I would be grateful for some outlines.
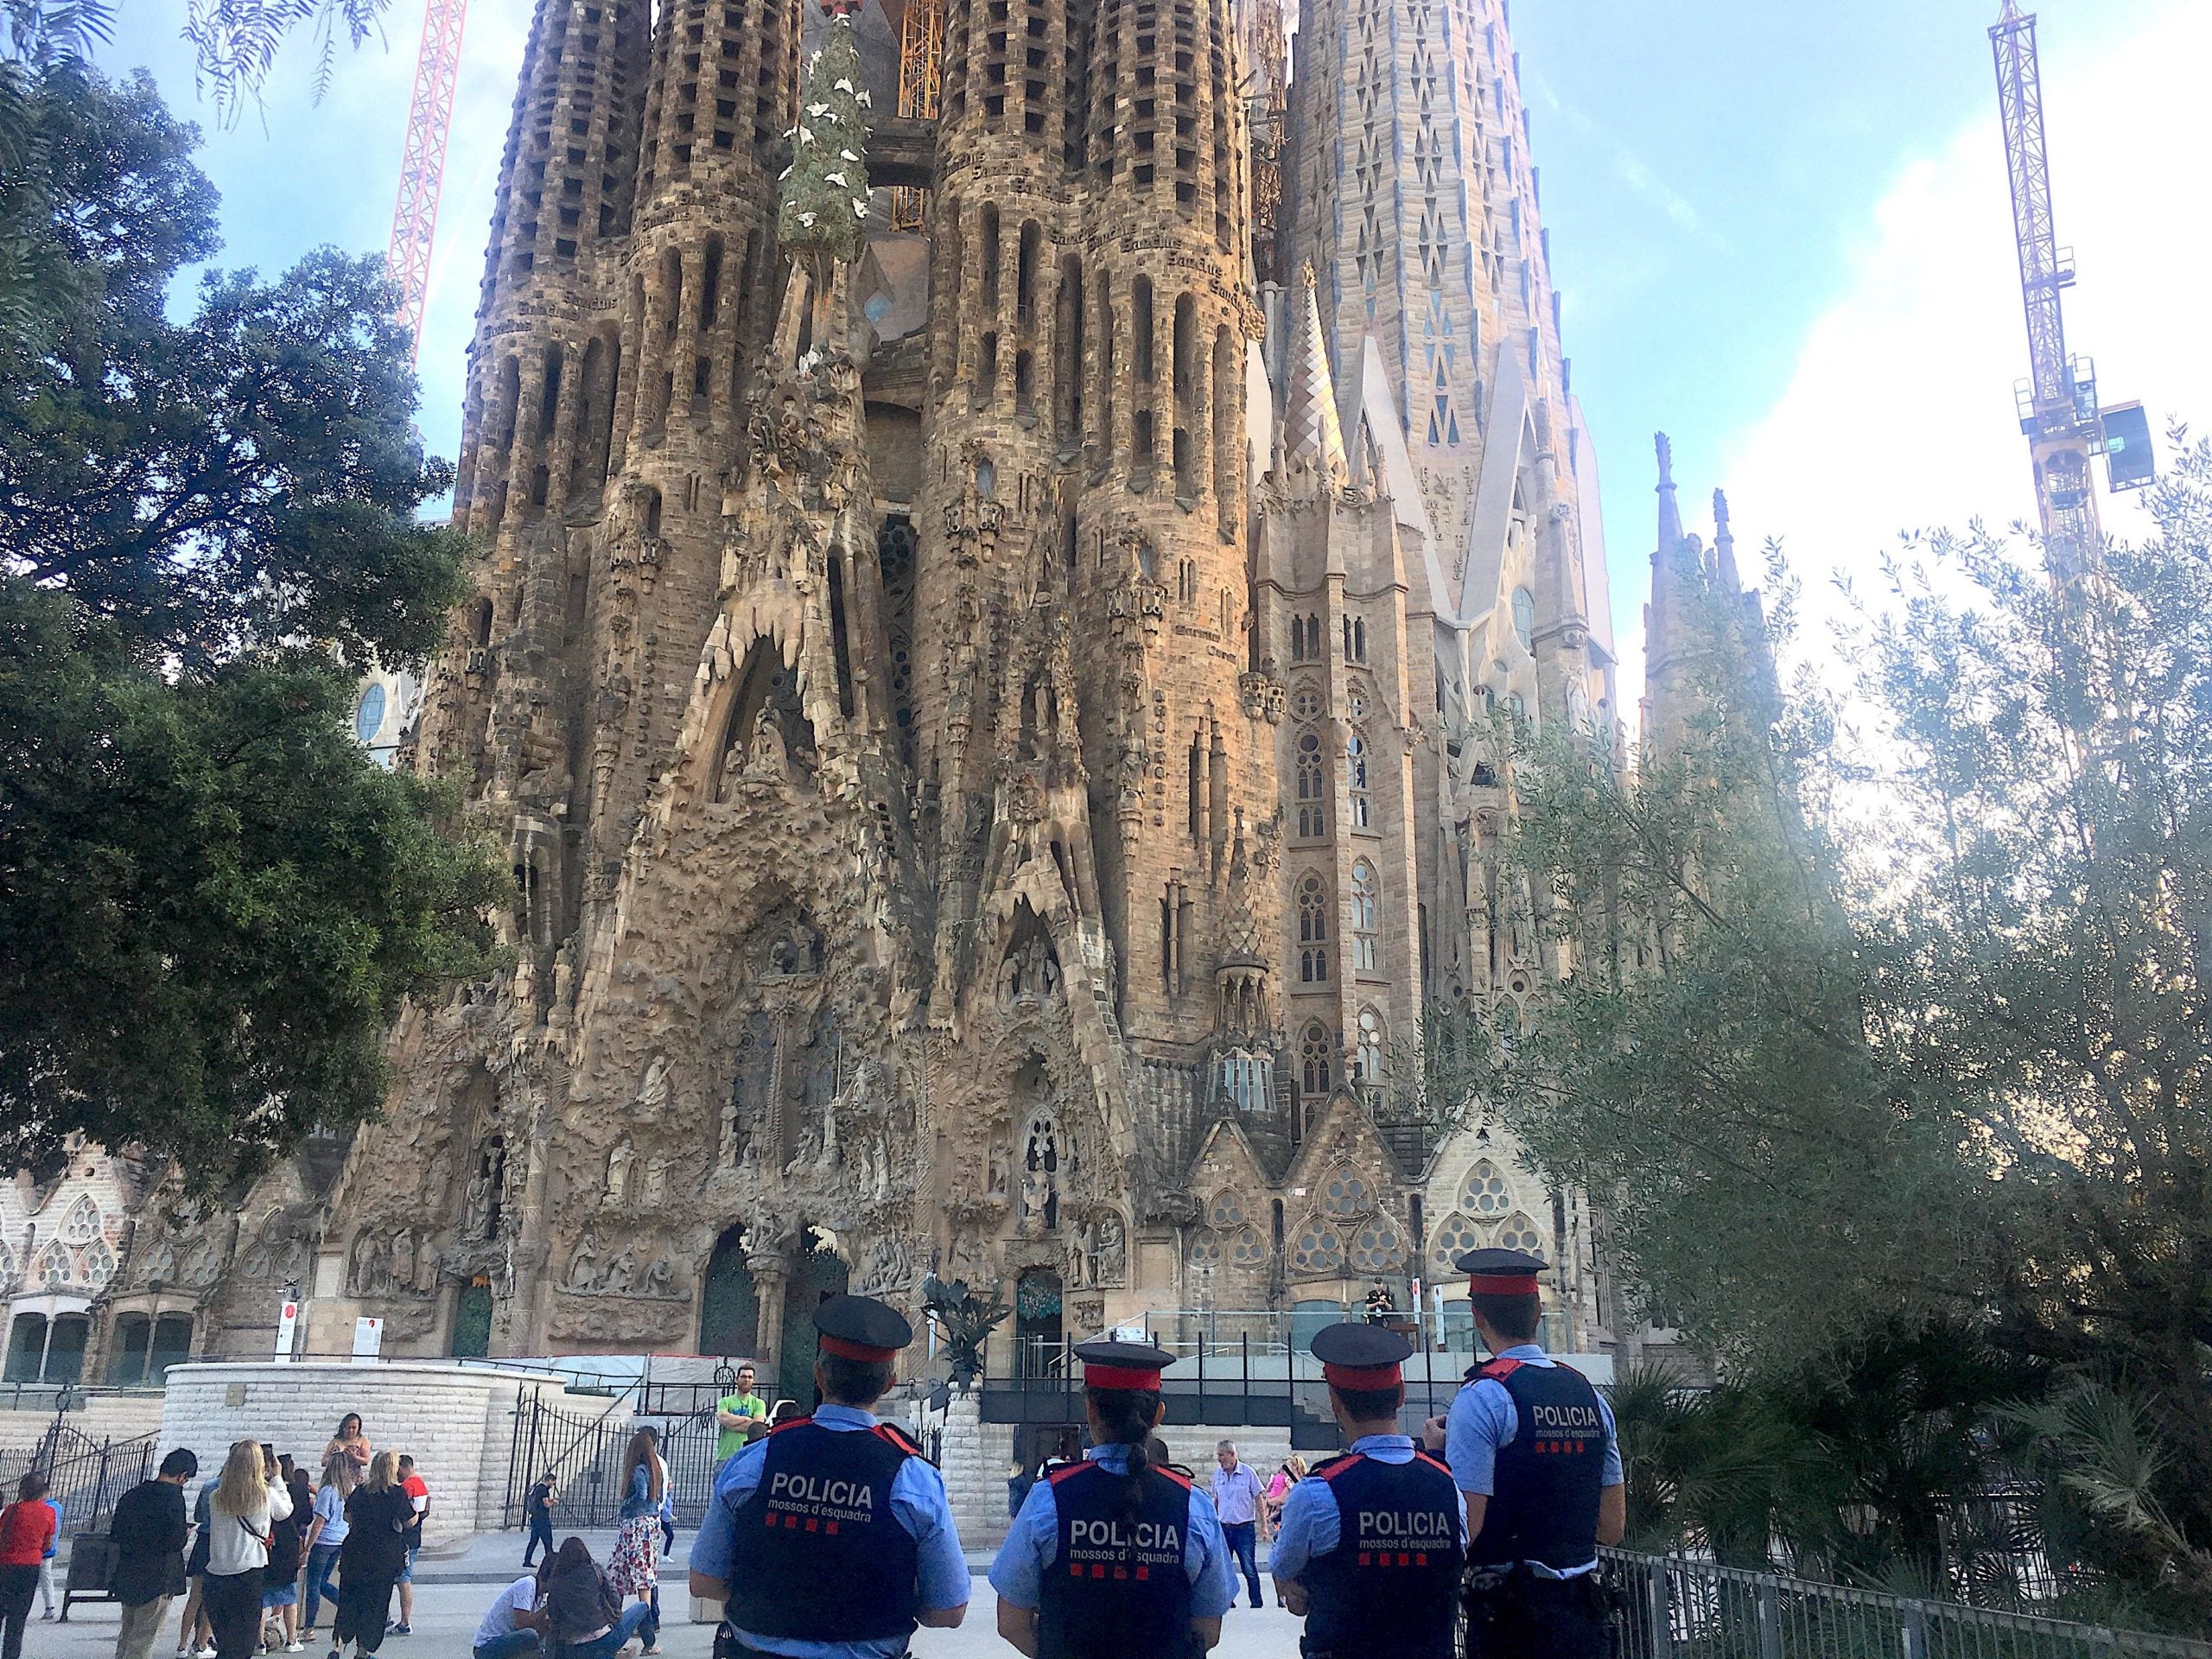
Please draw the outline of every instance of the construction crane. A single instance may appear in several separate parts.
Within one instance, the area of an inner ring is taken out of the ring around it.
[[[2075,281],[2073,253],[2056,239],[2034,14],[2021,12],[2016,0],[2004,0],[2002,16],[1991,29],[2032,373],[2015,388],[2022,431],[2028,438],[2047,556],[2056,580],[2067,581],[2095,563],[2101,542],[2091,457],[2107,455],[2111,487],[2119,490],[2146,485],[2153,475],[2147,425],[2139,403],[2101,410],[2093,362],[2068,355],[2061,296]]]
[[[467,0],[427,0],[388,253],[388,272],[400,291],[396,317],[410,329],[410,353],[418,353]]]

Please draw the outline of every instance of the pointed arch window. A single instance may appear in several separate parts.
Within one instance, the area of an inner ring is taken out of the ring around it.
[[[1368,830],[1371,821],[1368,744],[1363,734],[1355,730],[1346,741],[1345,756],[1348,810],[1350,825],[1354,830]]]
[[[1317,1020],[1306,1026],[1300,1039],[1300,1093],[1312,1101],[1325,1096],[1332,1084],[1335,1045],[1327,1028]]]
[[[1319,838],[1326,834],[1325,767],[1319,736],[1314,731],[1301,732],[1296,741],[1295,782],[1297,806],[1297,835],[1303,838]]]
[[[1376,972],[1379,891],[1375,867],[1363,857],[1355,861],[1352,874],[1351,907],[1351,953],[1353,971],[1360,973]]]
[[[1358,1014],[1353,1065],[1355,1080],[1364,1084],[1378,1084],[1382,1079],[1384,1033],[1381,1015],[1372,1008],[1365,1008]]]
[[[1318,874],[1308,873],[1300,883],[1297,898],[1301,983],[1325,983],[1329,980],[1327,899],[1324,887]]]

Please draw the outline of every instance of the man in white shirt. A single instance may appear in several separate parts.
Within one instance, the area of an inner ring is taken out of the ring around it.
[[[1264,1491],[1261,1481],[1249,1467],[1241,1464],[1234,1442],[1223,1439],[1217,1446],[1217,1468],[1211,1475],[1212,1495],[1224,1536],[1247,1583],[1252,1608],[1264,1605],[1255,1552],[1256,1513]]]
[[[547,1627],[547,1617],[537,1610],[540,1586],[535,1575],[524,1575],[505,1587],[486,1611],[474,1637],[474,1659],[518,1659],[538,1654],[541,1643],[539,1633]]]

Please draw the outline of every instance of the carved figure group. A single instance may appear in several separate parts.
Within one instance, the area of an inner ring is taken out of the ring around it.
[[[558,1288],[571,1294],[628,1297],[652,1300],[678,1300],[685,1294],[675,1287],[673,1262],[665,1255],[644,1257],[626,1244],[603,1255],[595,1235],[588,1232],[574,1249]]]
[[[419,1243],[413,1230],[402,1229],[388,1235],[365,1230],[356,1237],[350,1256],[346,1288],[353,1295],[424,1294],[435,1289],[442,1255],[425,1235]]]

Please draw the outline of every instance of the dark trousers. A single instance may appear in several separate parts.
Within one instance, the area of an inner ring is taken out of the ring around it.
[[[1496,1598],[1470,1595],[1465,1659],[1606,1659],[1607,1635],[1601,1592],[1594,1573],[1565,1580],[1537,1579],[1520,1573]]]
[[[219,1574],[210,1572],[203,1576],[203,1609],[211,1626],[219,1659],[248,1659],[259,1652],[264,1573],[257,1569],[234,1574]]]
[[[395,1578],[389,1576],[370,1576],[342,1570],[336,1617],[333,1627],[333,1645],[347,1641],[355,1642],[362,1653],[376,1653],[385,1637]]]
[[[1222,1529],[1226,1542],[1249,1587],[1251,1605],[1257,1608],[1265,1605],[1256,1562],[1255,1546],[1256,1523],[1252,1521],[1237,1523],[1223,1523]]]
[[[39,1582],[39,1569],[35,1565],[0,1567],[0,1659],[21,1659],[25,1624]]]
[[[533,1554],[542,1547],[550,1556],[554,1552],[554,1541],[550,1515],[531,1516],[529,1524],[529,1536],[523,1564],[526,1568],[531,1566]]]

